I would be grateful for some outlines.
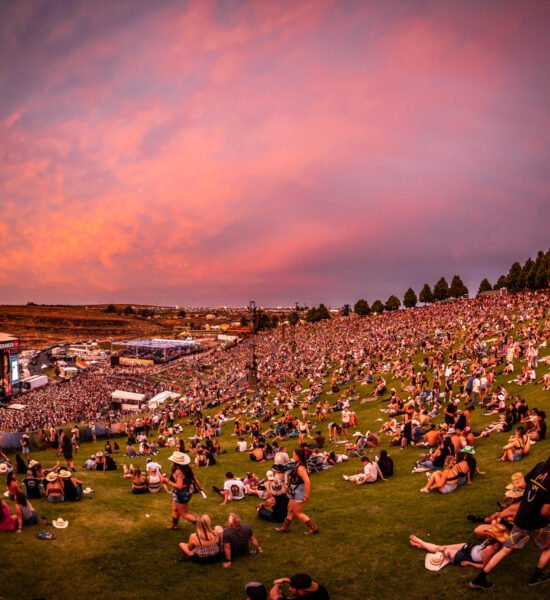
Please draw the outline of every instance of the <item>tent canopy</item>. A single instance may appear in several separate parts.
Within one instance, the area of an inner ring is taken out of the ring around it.
[[[117,390],[111,394],[112,400],[142,402],[146,399],[144,394],[135,393],[121,390]]]

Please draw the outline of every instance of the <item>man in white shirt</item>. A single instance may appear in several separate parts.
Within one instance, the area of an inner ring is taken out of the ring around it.
[[[358,485],[361,485],[367,483],[374,483],[378,479],[385,480],[377,463],[373,463],[368,457],[365,456],[360,459],[363,467],[363,473],[351,476],[343,475],[344,480],[353,482]]]
[[[245,487],[242,481],[236,478],[235,477],[232,472],[227,472],[225,477],[226,477],[224,484],[223,490],[221,490],[215,486],[213,486],[214,491],[220,494],[224,497],[224,501],[220,504],[224,505],[231,501],[242,500],[245,496]]]

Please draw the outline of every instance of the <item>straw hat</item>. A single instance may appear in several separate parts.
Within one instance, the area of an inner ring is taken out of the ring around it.
[[[180,465],[185,465],[189,464],[191,459],[190,459],[189,455],[186,454],[178,451],[176,451],[167,459],[170,460],[170,461]]]
[[[31,459],[28,466],[31,468],[32,468],[38,465],[39,464],[37,460]]]
[[[354,433],[352,437],[360,437],[364,435],[360,432],[358,431]]]
[[[22,437],[23,438],[29,439],[29,435],[27,434],[23,434]]]
[[[52,524],[55,528],[62,529],[67,528],[69,523],[69,521],[67,520],[63,520],[60,516],[59,518],[53,521]]]
[[[94,490],[89,487],[86,487],[83,491],[84,494],[89,494],[93,492]]]
[[[0,466],[0,474],[5,474],[8,472],[8,468],[6,463],[1,463]]]
[[[274,474],[272,470],[268,470],[266,473],[266,476],[269,481],[272,481],[274,478]]]
[[[53,472],[48,473],[47,477],[46,475],[46,480],[49,482],[55,482],[57,479],[57,475],[56,473],[52,471]]]
[[[434,553],[427,553],[425,559],[425,566],[427,570],[434,571],[438,571],[448,564],[449,564],[450,560],[444,556],[442,552],[438,552]]]
[[[509,490],[505,493],[505,497],[509,498],[514,499],[522,497],[524,493],[524,489],[518,488],[514,488]]]
[[[499,523],[492,523],[490,527],[487,531],[487,534],[502,544],[507,538],[509,533],[507,528],[503,525]]]
[[[59,476],[64,479],[67,479],[71,477],[71,473],[68,471],[64,469],[63,469],[59,471]]]
[[[96,457],[103,457],[103,453],[102,451],[98,451],[96,454]]]

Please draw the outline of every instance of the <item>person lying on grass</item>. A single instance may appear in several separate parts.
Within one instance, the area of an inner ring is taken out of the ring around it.
[[[507,536],[507,529],[500,524],[494,523],[487,532],[487,536],[483,542],[461,543],[445,545],[439,545],[425,541],[414,535],[409,536],[409,543],[414,547],[424,550],[429,553],[441,553],[446,562],[444,564],[452,564],[456,566],[471,566],[477,568],[483,568],[496,553],[498,552]]]

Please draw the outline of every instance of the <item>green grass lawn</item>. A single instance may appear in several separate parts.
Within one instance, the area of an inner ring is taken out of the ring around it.
[[[227,453],[220,456],[217,466],[197,471],[209,498],[193,497],[190,508],[193,513],[208,512],[215,524],[225,524],[230,510],[238,512],[244,520],[252,524],[265,553],[237,559],[229,570],[218,565],[205,567],[179,561],[178,541],[186,540],[193,527],[185,522],[179,532],[165,529],[170,520],[171,499],[166,493],[138,496],[130,494],[130,483],[122,478],[122,471],[101,473],[78,470],[77,476],[95,490],[91,498],[84,498],[81,502],[52,505],[43,500],[33,502],[40,517],[69,519],[70,525],[66,530],[55,530],[56,541],[39,541],[35,536],[42,526],[27,527],[22,534],[1,534],[2,573],[0,580],[0,599],[88,599],[101,597],[119,599],[172,597],[215,600],[244,598],[243,585],[251,579],[269,584],[276,578],[306,571],[327,587],[333,599],[404,598],[448,598],[479,593],[466,586],[477,570],[450,566],[434,574],[424,569],[424,553],[409,546],[408,539],[411,532],[440,544],[471,541],[473,526],[465,517],[468,511],[481,514],[493,512],[513,471],[526,471],[549,454],[548,440],[533,447],[529,456],[518,464],[495,462],[509,434],[495,434],[477,444],[478,465],[487,475],[449,495],[419,493],[426,475],[410,473],[420,450],[391,448],[396,474],[390,481],[357,487],[342,481],[342,474],[355,472],[360,463],[357,458],[312,476],[313,495],[305,510],[320,526],[318,536],[303,536],[304,526],[295,521],[288,536],[275,533],[272,525],[256,519],[255,496],[223,507],[210,486],[222,484],[227,469],[241,475],[253,466],[246,456],[235,452],[229,424],[220,440]],[[495,588],[485,593],[487,598],[513,598],[527,591],[531,599],[548,597],[550,584],[531,589],[525,586],[538,556],[535,548],[531,545],[511,555],[491,576]],[[351,405],[360,417],[359,430],[378,429],[382,402]],[[523,394],[530,407],[548,408],[550,395],[539,386],[520,388],[508,384],[509,392]],[[77,466],[104,443],[83,444],[76,458]],[[50,467],[56,460],[52,450],[30,455]],[[476,412],[473,420],[477,430],[490,419]],[[168,471],[170,450],[161,450],[159,460]],[[254,466],[261,477],[269,467],[268,463]],[[360,386],[363,397],[372,391],[372,386]],[[144,467],[145,458],[132,461]],[[297,446],[296,439],[288,444],[289,449]],[[117,457],[119,464],[128,459]]]

